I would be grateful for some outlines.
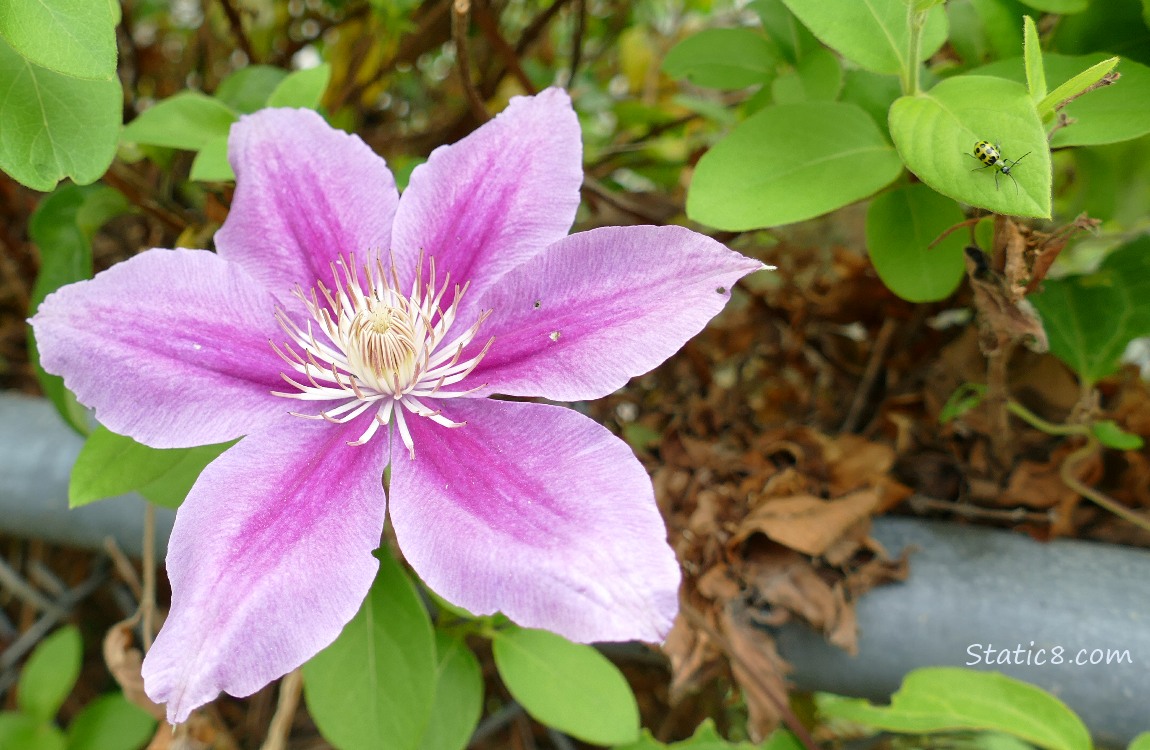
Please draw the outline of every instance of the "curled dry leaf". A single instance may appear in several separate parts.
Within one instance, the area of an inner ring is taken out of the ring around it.
[[[165,713],[163,708],[149,699],[144,690],[141,669],[143,654],[134,644],[133,628],[135,619],[129,619],[118,623],[110,628],[106,634],[103,643],[103,654],[106,665],[130,702],[146,711],[159,721],[163,721]]]
[[[834,500],[826,500],[810,495],[800,495],[772,500],[759,506],[741,522],[732,543],[740,544],[756,533],[762,533],[770,539],[792,549],[811,556],[820,556],[833,546],[852,526],[868,520],[878,501],[877,493],[873,490],[862,490]]]
[[[760,742],[779,725],[782,710],[788,705],[786,675],[791,668],[776,650],[774,639],[755,626],[744,607],[735,601],[722,611],[720,624],[725,637],[733,677],[741,688],[748,711],[748,733],[754,742]]]

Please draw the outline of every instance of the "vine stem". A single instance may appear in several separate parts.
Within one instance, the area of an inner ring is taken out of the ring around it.
[[[1101,444],[1086,424],[1056,424],[1043,419],[1016,402],[1010,400],[1007,404],[1008,411],[1044,433],[1059,436],[1083,436],[1086,440],[1084,444],[1065,458],[1060,467],[1059,476],[1066,486],[1113,514],[1146,531],[1150,531],[1150,519],[1122,505],[1109,496],[1082,482],[1075,475],[1075,471],[1080,464],[1098,452]]]
[[[908,44],[907,48],[908,58],[903,73],[903,94],[908,95],[916,95],[919,90],[919,65],[918,61],[921,43],[921,34],[925,19],[925,14],[917,11],[914,2],[907,2],[907,8]]]
[[[1060,478],[1071,489],[1092,501],[1097,505],[1143,530],[1150,531],[1150,519],[1131,510],[1107,495],[1079,481],[1074,472],[1078,465],[1095,454],[1099,447],[1099,443],[1093,435],[1088,435],[1086,443],[1065,458],[1060,468]]]

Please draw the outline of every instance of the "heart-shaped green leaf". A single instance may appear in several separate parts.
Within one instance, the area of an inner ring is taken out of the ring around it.
[[[597,744],[619,744],[636,740],[639,734],[638,708],[628,683],[615,666],[591,646],[573,643],[551,632],[514,627],[499,632],[493,641],[493,651],[497,668],[508,689],[530,714],[542,722],[580,739]]]
[[[109,81],[115,76],[116,54],[115,18],[112,3],[95,0],[8,0],[0,11],[0,35],[15,50],[33,64],[70,77]]]
[[[890,131],[899,153],[909,169],[936,191],[962,202],[1003,214],[1047,218],[1051,215],[1051,162],[1043,127],[1025,87],[1012,81],[984,76],[959,76],[941,82],[927,93],[902,97],[891,106]],[[999,167],[980,164],[973,154],[974,145],[981,141],[997,144],[999,153],[1012,165],[1009,174],[1000,173]]]
[[[0,38],[0,107],[3,135],[0,139],[0,167],[18,181],[35,190],[51,191],[62,178],[69,177],[78,184],[87,184],[101,178],[113,159],[122,116],[122,93],[118,79],[95,80],[70,77],[31,63]]]
[[[866,221],[866,239],[868,252],[875,269],[886,286],[897,295],[911,302],[937,301],[950,296],[958,286],[964,274],[963,234],[953,232],[932,249],[929,245],[944,231],[963,219],[963,213],[955,203],[922,184],[901,186],[875,198],[868,209]]]

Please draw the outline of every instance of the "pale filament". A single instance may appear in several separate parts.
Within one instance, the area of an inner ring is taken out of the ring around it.
[[[452,301],[444,309],[443,300],[451,285],[449,273],[438,285],[434,258],[430,258],[427,281],[423,280],[424,258],[421,252],[410,294],[402,294],[394,258],[386,270],[381,259],[357,268],[354,256],[333,262],[334,291],[319,282],[307,294],[298,285],[292,293],[303,303],[309,319],[299,325],[280,307],[274,313],[288,340],[271,346],[291,369],[280,376],[296,390],[275,395],[311,402],[325,402],[323,410],[316,414],[292,413],[296,416],[343,424],[374,410],[371,423],[352,445],[363,445],[394,419],[397,434],[414,459],[414,447],[405,412],[450,427],[461,427],[424,402],[470,395],[484,385],[464,390],[445,390],[469,377],[495,340],[491,337],[477,354],[463,360],[463,354],[492,310],[484,311],[470,327],[454,338],[447,338],[468,285],[454,285]]]

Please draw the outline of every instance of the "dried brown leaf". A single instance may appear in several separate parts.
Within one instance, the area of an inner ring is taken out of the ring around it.
[[[754,742],[760,742],[779,726],[782,711],[788,706],[786,676],[791,666],[779,655],[774,640],[755,625],[744,609],[737,604],[722,610],[722,631],[727,641],[732,675],[741,688],[748,711],[748,733]]]
[[[810,495],[774,499],[758,507],[742,521],[732,541],[740,544],[753,534],[761,533],[774,541],[810,556],[821,556],[852,527],[861,520],[868,518],[877,503],[877,493],[872,490],[861,490],[835,500],[826,500]]]
[[[151,700],[145,693],[141,671],[143,656],[141,651],[134,646],[133,620],[125,620],[111,627],[106,634],[103,643],[103,654],[106,665],[130,702],[146,711],[159,721],[163,722],[165,718],[165,710]]]

